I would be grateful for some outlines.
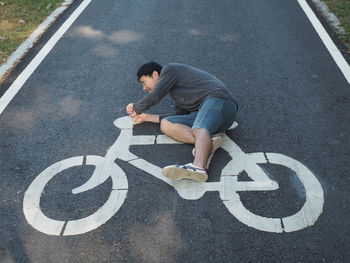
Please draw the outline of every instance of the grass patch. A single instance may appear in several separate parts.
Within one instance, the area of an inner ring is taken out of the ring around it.
[[[337,16],[341,23],[341,25],[344,29],[345,31],[345,35],[337,33],[338,37],[342,40],[347,47],[347,53],[350,53],[350,0],[324,0],[324,1],[328,6],[331,12],[332,12]]]
[[[0,0],[0,50],[0,65],[4,64],[11,53],[15,51],[22,42],[29,37],[29,36],[45,18],[63,2],[63,0]]]

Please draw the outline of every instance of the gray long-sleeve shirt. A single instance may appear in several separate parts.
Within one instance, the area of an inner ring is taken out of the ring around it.
[[[139,114],[156,104],[166,95],[169,93],[169,95],[175,103],[175,106],[178,110],[180,107],[182,114],[188,112],[198,111],[201,104],[206,98],[211,97],[221,98],[231,100],[235,102],[224,83],[212,75],[206,72],[191,66],[183,64],[169,63],[161,71],[160,77],[153,90],[146,95],[145,97],[138,102],[134,104],[134,111]]]

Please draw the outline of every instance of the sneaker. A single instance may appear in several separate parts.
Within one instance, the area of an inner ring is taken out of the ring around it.
[[[164,167],[162,171],[163,175],[168,178],[174,180],[188,179],[200,182],[204,182],[207,181],[208,177],[208,173],[207,169],[198,168],[191,163],[183,165],[172,165]]]
[[[218,148],[220,148],[223,143],[223,138],[220,136],[216,136],[218,137],[214,137],[213,136],[212,141],[213,149],[212,147],[211,158],[214,153],[215,153]],[[192,154],[195,158],[195,153],[196,151],[193,147]]]

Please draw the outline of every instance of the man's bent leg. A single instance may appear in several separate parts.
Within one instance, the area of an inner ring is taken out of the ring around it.
[[[197,128],[193,130],[193,132],[195,139],[195,150],[196,148],[195,158],[193,162],[194,165],[200,168],[207,168],[208,160],[212,152],[213,145],[212,142],[211,136],[208,130],[203,128]]]
[[[165,119],[163,119],[160,124],[160,128],[163,133],[175,140],[188,144],[194,144],[195,142],[195,138],[190,127],[183,124],[177,123],[173,123]]]
[[[193,164],[197,166],[202,165],[201,168],[207,168],[209,159],[211,154],[220,146],[223,140],[221,138],[215,142],[217,144],[213,152],[213,147],[210,136],[215,133],[224,131],[233,123],[236,114],[237,108],[236,104],[232,101],[222,99],[218,98],[208,98],[202,105],[197,115],[192,128],[194,132],[195,138],[195,159]]]
[[[233,122],[236,114],[237,108],[234,102],[216,98],[209,98],[204,102],[196,116],[192,126],[192,132],[194,137],[195,147],[195,158],[193,163],[182,165],[172,165],[164,167],[162,171],[164,176],[170,179],[176,180],[185,179],[189,179],[202,182],[206,181],[208,177],[208,170],[202,168],[207,168],[209,158],[212,152],[213,144],[212,146],[211,134],[223,131],[229,127]],[[221,145],[222,140],[219,144]]]

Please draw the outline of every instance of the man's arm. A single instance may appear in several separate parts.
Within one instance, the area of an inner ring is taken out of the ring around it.
[[[178,75],[176,69],[171,66],[165,66],[162,71],[160,77],[153,90],[150,92],[138,102],[133,105],[134,111],[138,114],[140,114],[149,108],[159,103],[162,98],[175,86],[178,81]]]
[[[126,110],[128,114],[133,120],[134,123],[136,124],[144,122],[147,122],[160,123],[160,116],[158,115],[149,114],[145,113],[138,114],[134,111],[133,107],[133,103],[131,103],[127,105]]]

